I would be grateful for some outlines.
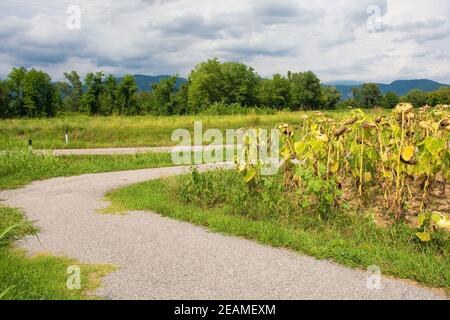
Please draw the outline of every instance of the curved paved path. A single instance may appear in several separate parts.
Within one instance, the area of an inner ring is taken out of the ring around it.
[[[434,299],[443,298],[431,291],[396,280],[382,279],[383,290],[369,290],[366,286],[367,273],[343,267],[327,261],[321,261],[283,249],[268,247],[244,239],[212,233],[204,228],[173,220],[148,212],[133,212],[127,215],[104,215],[96,213],[96,209],[106,206],[102,199],[106,191],[132,183],[188,172],[186,167],[167,168],[93,174],[35,182],[22,189],[0,192],[0,199],[4,199],[7,205],[23,208],[30,219],[34,220],[41,229],[38,242],[35,237],[30,237],[19,244],[32,253],[44,251],[76,258],[84,262],[114,264],[119,270],[107,276],[97,294],[108,299],[301,299]],[[201,166],[202,170],[209,167]]]

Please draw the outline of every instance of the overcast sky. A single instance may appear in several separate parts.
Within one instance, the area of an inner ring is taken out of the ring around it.
[[[313,1],[287,0],[121,0],[0,0],[0,77],[5,77],[13,66],[33,67],[47,71],[56,79],[61,79],[63,72],[75,69],[83,75],[87,72],[100,70],[117,75],[128,73],[153,75],[177,73],[185,77],[197,63],[214,56],[222,60],[240,61],[250,65],[262,76],[270,76],[275,73],[285,74],[288,70],[296,71],[313,70],[323,81],[344,80],[387,82],[398,79],[427,78],[450,84],[450,0],[317,0]],[[81,9],[80,29],[76,29],[74,15],[67,12],[69,4],[79,5]]]

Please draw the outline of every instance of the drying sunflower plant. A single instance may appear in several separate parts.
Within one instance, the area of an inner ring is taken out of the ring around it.
[[[388,114],[372,119],[360,109],[354,109],[341,122],[337,122],[318,111],[303,115],[296,125],[280,124],[276,127],[281,133],[279,157],[283,162],[281,173],[284,179],[284,191],[296,196],[301,207],[317,209],[322,217],[337,212],[340,207],[354,205],[361,210],[376,207],[381,219],[388,222],[405,221],[415,224],[417,238],[424,242],[430,241],[435,231],[444,232],[448,237],[450,206],[450,107],[446,105],[439,105],[433,108],[426,106],[415,110],[410,103],[400,103]],[[253,147],[255,150],[268,143],[257,139],[252,141],[248,138],[244,141],[245,151],[238,160],[238,169],[243,175],[247,183],[260,179],[259,171],[262,164],[246,161],[245,157]]]

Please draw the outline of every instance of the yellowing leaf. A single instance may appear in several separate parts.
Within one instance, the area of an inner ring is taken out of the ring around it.
[[[297,155],[302,155],[304,152],[306,148],[306,144],[305,143],[301,141],[298,141],[294,143],[294,145],[295,151]]]
[[[431,237],[429,233],[427,232],[417,232],[416,235],[422,242],[429,242],[431,239]]]
[[[444,218],[442,214],[438,212],[433,212],[431,216],[431,219],[436,223],[437,223]]]
[[[251,181],[255,176],[256,174],[256,170],[253,168],[248,168],[246,171],[245,175],[244,176],[244,181],[247,183]]]
[[[415,147],[413,146],[408,146],[404,148],[401,154],[402,159],[407,162],[408,162],[413,158],[415,150]]]
[[[286,161],[291,159],[291,152],[289,148],[285,147],[283,147],[280,151],[280,153],[284,159],[285,161],[286,159]]]
[[[331,173],[335,173],[337,172],[339,168],[339,164],[338,162],[334,162],[331,166],[330,169]]]
[[[444,139],[430,136],[429,136],[424,140],[424,144],[427,151],[431,154],[435,156],[439,154],[440,152],[446,148],[446,142]]]
[[[311,148],[315,151],[318,152],[323,148],[324,144],[325,143],[320,140],[314,140],[310,141]]]
[[[427,215],[423,213],[420,213],[418,216],[418,228],[422,227],[427,217]]]
[[[392,173],[390,172],[386,172],[388,171],[384,172],[383,177],[384,178],[389,181],[392,181],[393,179]]]

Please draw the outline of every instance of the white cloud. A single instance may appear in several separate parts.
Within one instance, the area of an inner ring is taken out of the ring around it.
[[[64,71],[76,69],[83,73],[99,70],[119,74],[127,73],[160,74],[179,73],[184,76],[199,62],[210,57],[217,57],[222,60],[242,61],[253,66],[260,75],[269,76],[274,73],[285,73],[289,70],[313,70],[324,81],[334,80],[389,81],[401,78],[427,78],[450,83],[449,51],[450,37],[450,3],[446,0],[318,0],[314,2],[295,0],[272,1],[266,0],[226,0],[130,0],[126,1],[84,0],[8,0],[0,2],[0,77],[4,77],[12,66],[36,67],[46,70],[56,79],[61,78]],[[82,10],[81,30],[69,30],[66,26],[68,4],[79,4]],[[366,13],[369,6],[379,7],[379,30],[372,32],[367,28],[367,21],[372,13]]]

